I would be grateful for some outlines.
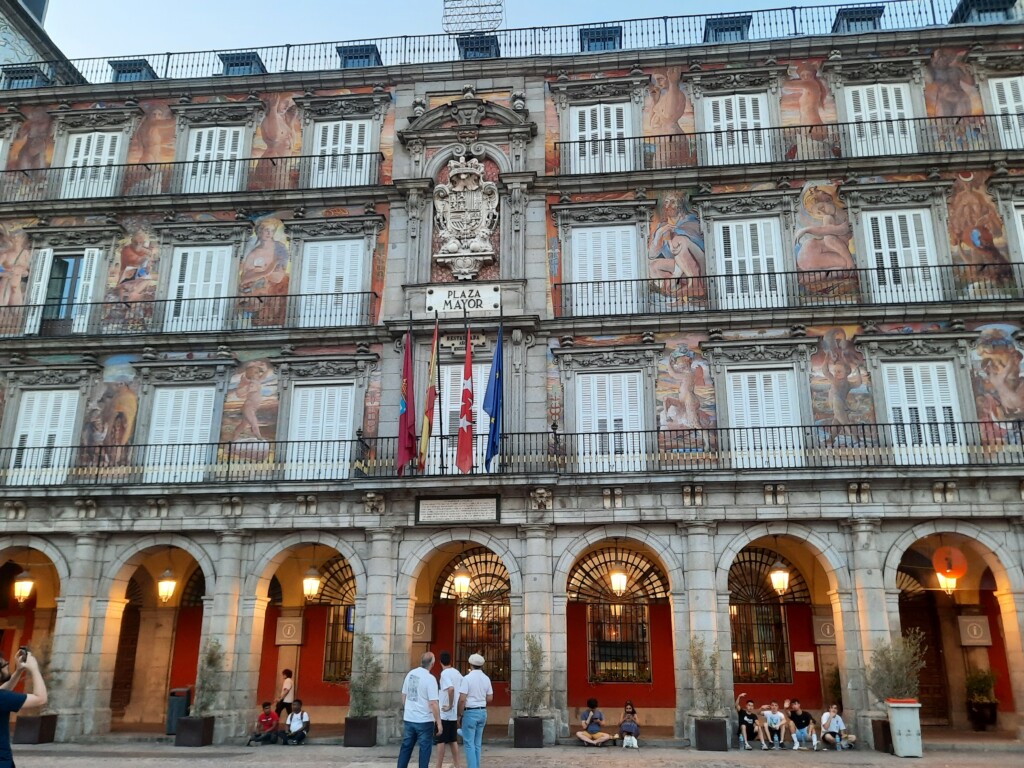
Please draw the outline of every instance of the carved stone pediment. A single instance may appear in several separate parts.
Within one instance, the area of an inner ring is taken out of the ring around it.
[[[561,371],[567,374],[584,371],[599,370],[610,370],[641,367],[652,370],[656,367],[664,348],[665,344],[645,344],[636,346],[594,347],[581,348],[571,347],[552,350]]]
[[[39,226],[27,227],[25,230],[29,235],[34,248],[93,247],[110,247],[116,239],[124,235],[124,229],[119,225],[107,225],[61,227]]]
[[[759,91],[778,92],[780,84],[785,77],[786,66],[766,66],[751,68],[695,70],[681,73],[680,80],[688,83],[693,98],[698,99],[707,94]]]
[[[174,384],[201,384],[206,383],[215,384],[222,390],[228,374],[237,365],[234,359],[212,358],[198,360],[185,360],[175,359],[143,362],[137,366],[145,393],[151,385]]]
[[[348,119],[372,119],[381,121],[391,105],[392,97],[390,92],[382,89],[369,94],[348,94],[333,96],[306,96],[295,99],[295,103],[301,108],[303,123],[308,124],[317,121]]]
[[[554,98],[556,106],[560,111],[566,109],[571,105],[584,105],[597,102],[631,101],[640,107],[644,104],[650,82],[650,76],[642,71],[637,71],[624,77],[604,78],[594,78],[571,80],[565,72],[561,73],[557,79],[548,83],[548,87]]]
[[[973,65],[978,74],[1011,75],[1018,75],[1024,72],[1024,50],[991,50],[979,44],[967,54],[966,61]]]
[[[307,240],[351,236],[375,236],[384,230],[385,224],[384,216],[379,215],[322,219],[303,219],[286,223],[285,228],[290,237]]]
[[[2,368],[10,385],[24,388],[31,387],[72,387],[85,389],[101,367],[95,363],[85,365],[59,365],[43,367],[28,367],[22,366]]]
[[[495,254],[490,240],[498,223],[498,189],[496,183],[484,180],[484,165],[478,160],[461,158],[448,162],[449,183],[436,185],[433,192],[434,216],[442,244],[438,252],[432,256],[436,261],[449,265],[456,279],[465,280],[474,278],[481,267],[492,262]]]
[[[419,132],[433,131],[447,127],[452,130],[466,126],[481,127],[486,125],[512,127],[532,127],[532,133],[536,134],[536,125],[527,121],[528,113],[525,107],[517,111],[474,96],[461,98],[425,111],[412,117],[407,130],[399,132],[400,139],[405,143],[411,136]]]
[[[26,117],[20,112],[14,109],[9,108],[7,112],[0,114],[0,139],[4,140],[11,139],[15,136]]]
[[[978,339],[977,332],[949,331],[950,332],[905,334],[876,334],[864,333],[855,335],[853,341],[856,348],[863,353],[870,366],[876,368],[884,359],[927,358],[956,358],[962,365],[967,366],[970,345]]]
[[[379,357],[374,354],[356,354],[336,356],[308,358],[294,357],[285,357],[270,359],[276,366],[286,388],[290,386],[298,379],[353,379],[365,386],[369,375],[378,368]]]
[[[560,239],[565,243],[570,236],[572,227],[579,226],[609,224],[613,225],[634,224],[639,225],[641,241],[646,242],[653,210],[657,203],[657,200],[627,200],[625,201],[611,201],[555,204],[550,207],[558,222]]]
[[[699,207],[701,218],[709,220],[721,216],[789,214],[793,213],[795,201],[799,199],[799,189],[790,191],[772,191],[761,193],[753,193],[705,196],[695,196],[692,201]]]
[[[798,365],[801,370],[807,370],[810,356],[818,347],[820,338],[803,336],[795,338],[740,339],[736,340],[704,341],[699,344],[700,349],[711,364],[715,373],[722,373],[727,366],[746,364],[769,364],[778,363]]]
[[[991,191],[999,202],[1004,202],[1019,201],[1024,198],[1024,176],[1009,177],[1005,176],[1001,177],[992,176],[988,185]]]
[[[256,124],[258,116],[265,112],[265,105],[258,99],[249,99],[241,102],[221,102],[193,104],[173,104],[169,107],[176,117],[179,130],[186,130],[191,127],[207,125],[245,125],[251,127]]]
[[[234,222],[206,222],[202,223],[191,222],[187,223],[158,224],[153,228],[160,234],[162,242],[170,244],[191,243],[223,243],[240,242],[245,236],[251,232],[251,226]]]
[[[923,81],[923,68],[928,57],[921,55],[879,58],[829,59],[822,63],[822,72],[826,74],[833,89],[848,84],[863,84],[883,82],[911,82],[919,84]]]
[[[838,190],[841,197],[847,205],[849,213],[855,223],[859,222],[861,211],[866,208],[935,206],[939,220],[944,220],[946,208],[944,204],[951,192],[953,182],[945,180],[938,181],[910,182],[883,184],[843,184]]]
[[[54,120],[58,134],[76,131],[130,130],[141,118],[144,113],[139,106],[132,107],[108,108],[101,107],[82,109],[53,110],[48,113]]]

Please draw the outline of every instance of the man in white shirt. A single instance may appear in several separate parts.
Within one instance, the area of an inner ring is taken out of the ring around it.
[[[436,768],[443,768],[446,746],[450,746],[454,768],[459,768],[459,759],[457,737],[458,707],[459,691],[463,677],[459,671],[452,666],[451,654],[447,651],[443,651],[439,657],[442,669],[440,680],[440,705],[442,725],[442,733],[438,739],[439,749],[439,754]]]
[[[834,748],[836,750],[848,749],[850,744],[854,741],[854,737],[848,737],[846,724],[838,713],[838,704],[832,704],[827,712],[823,713],[820,722],[824,749]]]
[[[291,703],[292,710],[287,717],[284,737],[282,740],[282,745],[298,745],[303,743],[309,731],[310,725],[310,720],[308,712],[302,709],[302,699],[296,699]]]
[[[421,657],[420,666],[407,674],[402,689],[402,699],[404,710],[404,733],[397,764],[398,768],[407,768],[415,744],[419,746],[419,768],[429,768],[434,735],[442,733],[442,726],[439,707],[439,692],[437,680],[429,671],[434,663],[434,653],[427,652]]]
[[[493,693],[490,679],[481,669],[485,662],[484,656],[474,652],[467,660],[472,670],[462,680],[459,690],[459,713],[462,718],[462,728],[467,768],[480,768],[483,731],[487,721],[487,705],[492,701]]]

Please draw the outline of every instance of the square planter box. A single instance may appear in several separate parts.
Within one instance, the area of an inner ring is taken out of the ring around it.
[[[344,747],[371,747],[377,744],[377,717],[373,717],[349,717],[345,718]]]
[[[34,716],[17,716],[12,742],[16,744],[35,744],[50,743],[54,741],[58,715],[52,714]]]
[[[206,746],[212,744],[214,731],[215,717],[211,716],[204,717],[186,717],[178,718],[175,737],[175,746],[194,747]]]
[[[544,746],[543,717],[514,717],[514,748],[541,748]]]
[[[729,745],[727,720],[718,718],[696,718],[695,723],[695,745],[697,750],[704,751],[728,751]]]

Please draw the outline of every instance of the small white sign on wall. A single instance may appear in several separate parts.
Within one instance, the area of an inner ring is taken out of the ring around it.
[[[814,672],[816,668],[815,661],[815,652],[794,652],[794,672]]]
[[[427,289],[425,310],[428,314],[436,312],[440,315],[485,314],[499,313],[501,308],[501,286],[497,284],[474,283],[470,284],[439,285]]]
[[[275,645],[301,645],[303,641],[303,625],[301,617],[279,617],[277,621]]]
[[[814,616],[813,620],[814,636],[816,645],[836,645],[836,633],[834,620],[830,617],[822,616]]]
[[[958,617],[961,642],[961,646],[992,646],[992,641],[990,625],[987,616],[970,615]]]

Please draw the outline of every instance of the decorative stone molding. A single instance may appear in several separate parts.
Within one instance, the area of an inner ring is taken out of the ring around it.
[[[9,500],[4,502],[4,507],[6,519],[10,521],[22,521],[26,519],[26,503],[20,500]]]
[[[5,373],[9,386],[23,388],[33,387],[44,388],[52,387],[57,388],[78,387],[82,393],[87,391],[100,369],[98,364],[93,363],[89,365],[58,365],[43,367],[24,367],[20,365],[16,368],[5,367],[0,369]]]
[[[295,104],[302,110],[302,121],[305,126],[317,121],[352,119],[372,119],[381,123],[392,103],[392,96],[390,92],[382,88],[369,94],[349,94],[330,96],[316,96],[308,95],[295,99]]]
[[[97,504],[95,500],[90,498],[80,498],[74,500],[74,506],[76,509],[76,515],[78,519],[96,519]]]
[[[766,505],[778,506],[787,504],[787,499],[786,484],[765,484],[763,488],[763,498]]]
[[[885,82],[912,82],[920,85],[923,81],[923,68],[928,57],[921,55],[884,58],[830,59],[822,63],[822,72],[826,74],[832,87],[837,89],[847,84],[855,84]]]
[[[698,206],[701,219],[709,222],[721,217],[760,216],[778,215],[782,217],[784,225],[788,227],[795,211],[796,203],[799,199],[799,190],[773,190],[769,192],[706,196],[695,196],[692,201]]]
[[[381,494],[374,492],[366,492],[363,497],[364,510],[365,514],[381,517],[386,513],[386,498]]]
[[[779,92],[780,84],[786,77],[786,66],[768,66],[754,68],[698,70],[692,70],[681,74],[680,80],[689,84],[689,88],[693,99],[698,100],[707,94],[764,91],[774,94]]]
[[[55,227],[42,224],[24,228],[30,237],[33,248],[97,247],[110,248],[118,238],[123,236],[125,231],[119,224],[93,225],[74,227]]]
[[[1024,52],[1018,49],[1012,50],[991,50],[986,46],[979,43],[974,46],[965,58],[966,62],[972,65],[976,75],[983,79],[989,75],[1018,75],[1024,71]]]
[[[847,485],[848,498],[849,504],[869,504],[872,502],[871,489],[871,484],[868,482],[852,482]]]
[[[427,205],[433,183],[431,179],[412,179],[408,180],[395,180],[395,187],[404,194],[407,219],[407,225],[408,237],[413,240],[417,239],[422,228],[423,215]]]
[[[509,221],[511,232],[518,233],[525,229],[525,218],[526,210],[530,201],[529,191],[535,181],[535,174],[507,174],[502,176],[501,181],[504,185],[506,194],[505,198],[509,214]]]
[[[285,229],[292,240],[301,241],[359,236],[366,240],[366,255],[371,256],[375,250],[377,237],[385,229],[385,218],[381,215],[365,215],[330,219],[307,219],[285,223]]]
[[[696,507],[700,507],[705,505],[705,496],[703,486],[698,484],[684,484],[681,489],[682,500],[683,506]]]
[[[642,199],[644,200],[609,201],[560,204],[551,205],[551,209],[558,223],[559,237],[563,244],[567,242],[571,235],[571,228],[575,226],[598,225],[607,224],[612,225],[637,224],[641,241],[646,242],[648,238],[652,213],[658,201]]]
[[[215,125],[219,126],[242,125],[252,128],[256,125],[265,110],[265,104],[258,99],[249,99],[241,102],[219,102],[195,104],[172,104],[169,109],[176,116],[178,132],[182,133],[193,127]]]
[[[223,390],[228,373],[236,365],[234,360],[213,359],[183,361],[177,360],[146,362],[138,367],[143,393],[147,393],[152,386],[157,385],[193,383],[193,384],[214,383],[219,390]]]
[[[1004,176],[1002,177],[992,177],[989,182],[988,186],[990,191],[999,203],[1012,203],[1024,199],[1024,176],[1010,177]]]
[[[14,138],[25,119],[24,114],[9,107],[7,112],[0,114],[0,140],[10,140]]]
[[[153,226],[160,236],[162,243],[175,245],[182,244],[220,243],[240,242],[251,233],[252,227],[247,224],[240,224],[236,222],[225,222],[197,223],[191,223],[157,224]]]
[[[808,369],[810,356],[818,349],[820,337],[804,337],[788,338],[780,337],[757,340],[743,339],[731,341],[704,341],[699,344],[701,351],[709,361],[716,375],[722,373],[727,366],[747,364],[796,364],[803,372]]]
[[[615,487],[613,488],[606,488],[602,489],[603,509],[619,509],[623,508],[623,491],[621,487]]]
[[[318,500],[316,495],[300,495],[296,497],[296,506],[295,510],[297,515],[315,515],[317,512]]]
[[[419,116],[414,113],[407,129],[399,132],[399,137],[403,144],[420,133],[444,129],[452,130],[457,127],[483,127],[487,125],[493,125],[509,127],[533,127],[535,134],[536,126],[527,121],[528,112],[524,109],[514,110],[472,95],[467,96],[422,112]]]
[[[936,222],[944,231],[946,218],[947,201],[952,189],[952,181],[909,182],[892,184],[844,184],[839,187],[839,193],[846,204],[851,220],[858,226],[863,209],[874,207],[884,208],[891,207],[931,207],[936,218]]]
[[[549,488],[539,487],[530,491],[530,511],[549,511],[552,509],[553,495]]]
[[[220,509],[222,517],[241,517],[243,510],[243,503],[241,497],[237,496],[222,496],[220,499]]]
[[[70,110],[53,110],[48,112],[54,122],[57,136],[73,132],[118,130],[129,134],[137,125],[144,113],[139,106],[112,108],[99,107],[95,108]]]
[[[969,350],[978,337],[977,332],[940,332],[936,333],[895,334],[856,334],[853,339],[855,348],[863,353],[870,367],[877,368],[884,359],[927,358],[954,358],[967,371]]]
[[[639,107],[644,105],[650,83],[650,76],[642,71],[635,71],[624,77],[604,78],[592,78],[576,80],[570,80],[567,73],[562,72],[556,80],[548,83],[548,87],[554,98],[556,107],[560,113],[572,106],[602,102],[631,101]]]
[[[655,372],[664,347],[664,343],[655,345],[576,348],[552,350],[561,371],[568,376],[578,372],[598,370],[611,370],[640,367],[649,372]]]
[[[959,495],[958,486],[956,481],[937,481],[932,485],[933,498],[933,502],[938,504],[951,503],[957,503],[959,500]]]
[[[478,159],[461,157],[448,163],[449,183],[435,185],[433,196],[434,218],[442,243],[438,253],[433,254],[433,259],[450,267],[455,278],[459,280],[472,280],[482,267],[493,262],[495,254],[490,240],[499,222],[498,206],[499,198],[497,184],[484,180],[484,166]]]
[[[146,500],[147,509],[149,517],[154,518],[168,518],[169,505],[167,499],[162,498],[150,498]]]
[[[271,362],[277,365],[279,374],[282,379],[282,386],[286,389],[290,387],[296,379],[353,379],[363,386],[367,383],[368,376],[377,369],[378,361],[377,355],[367,354],[330,357],[307,358],[290,356],[286,358],[272,359]]]

